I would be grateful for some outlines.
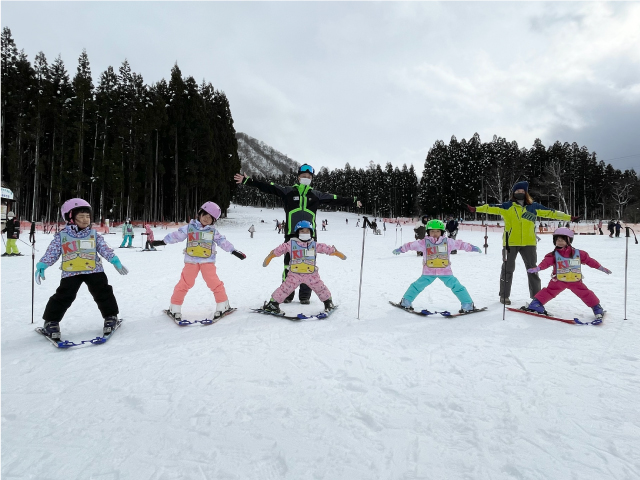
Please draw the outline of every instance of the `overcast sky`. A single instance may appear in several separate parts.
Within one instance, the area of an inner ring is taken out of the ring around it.
[[[204,79],[228,95],[236,130],[261,140],[298,161],[320,167],[366,166],[371,159],[376,163],[413,164],[421,172],[427,152],[436,140],[467,139],[477,131],[484,142],[497,134],[528,148],[539,137],[547,147],[555,141],[583,144],[619,169],[640,167],[640,3],[503,3],[235,2],[1,2],[1,24],[10,28],[19,49],[24,49],[31,61],[42,50],[50,63],[60,53],[72,77],[82,48],[87,50],[95,82],[109,64],[117,69],[125,58],[148,85],[168,76],[176,61],[184,76],[192,76],[199,82]]]

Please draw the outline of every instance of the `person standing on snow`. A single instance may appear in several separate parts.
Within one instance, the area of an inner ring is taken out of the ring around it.
[[[526,309],[541,314],[548,315],[543,306],[567,288],[575,294],[589,307],[593,310],[596,320],[595,324],[601,323],[604,311],[597,296],[583,283],[582,278],[581,265],[587,265],[592,268],[597,269],[609,275],[611,271],[592,258],[583,250],[578,250],[573,247],[574,232],[566,228],[557,228],[553,234],[553,242],[555,246],[555,250],[547,254],[538,266],[527,270],[530,274],[534,274],[553,265],[552,278],[548,286],[540,290]]]
[[[62,256],[62,277],[60,285],[45,307],[43,318],[45,322],[42,333],[54,340],[61,340],[59,323],[73,302],[82,283],[86,284],[104,319],[103,334],[110,335],[117,324],[118,306],[111,286],[103,269],[99,254],[112,264],[121,275],[126,275],[128,272],[101,235],[91,228],[91,205],[78,197],[65,202],[61,208],[62,217],[67,221],[66,227],[55,235],[45,253],[36,266],[35,281],[39,286],[45,278],[44,271]]]
[[[426,230],[426,226],[429,221],[429,216],[423,215],[419,221],[414,228],[414,236],[415,240],[423,240],[427,234]],[[417,256],[422,256],[422,251],[417,251]]]
[[[20,222],[15,216],[14,212],[11,211],[7,213],[7,221],[4,229],[2,229],[2,233],[7,233],[6,252],[1,256],[21,256],[17,246],[17,241],[19,237],[20,231]]]
[[[257,188],[263,192],[278,196],[282,201],[286,215],[285,232],[285,243],[295,236],[295,227],[300,221],[305,220],[311,224],[314,240],[317,240],[317,231],[315,222],[318,206],[325,205],[361,207],[361,202],[355,197],[340,197],[336,195],[320,192],[310,187],[314,174],[314,168],[307,164],[303,164],[298,171],[298,182],[292,186],[285,187],[272,183],[268,183],[255,180],[241,173],[235,174],[234,178],[237,183]],[[305,283],[300,285],[299,297],[301,304],[310,304],[311,290]],[[290,253],[285,253],[284,258],[284,271],[282,279],[284,283],[289,271]],[[295,289],[283,302],[289,303],[294,299]]]
[[[622,226],[619,220],[618,220],[615,225],[615,237],[619,237]]]
[[[345,261],[347,257],[332,246],[316,242],[313,238],[313,228],[310,222],[303,220],[296,224],[293,236],[287,241],[270,252],[263,262],[263,267],[267,266],[273,258],[286,254],[290,254],[290,271],[285,280],[273,293],[269,301],[264,303],[263,309],[269,313],[280,314],[279,304],[283,302],[296,288],[304,282],[315,292],[323,303],[327,312],[334,308],[330,292],[319,276],[316,260],[317,254],[320,253],[338,257]]]
[[[133,228],[130,218],[127,218],[125,222],[122,226],[122,230],[123,240],[120,248],[128,248],[132,247],[132,243],[134,235]],[[125,246],[128,240],[128,246],[126,247]]]
[[[448,233],[448,238],[455,239],[458,232],[458,222],[452,217],[450,217],[450,218],[446,225],[447,235]],[[452,249],[451,254],[457,254],[457,250],[453,250]]]
[[[505,249],[508,235],[509,251],[506,262],[502,262],[499,294],[500,302],[507,305],[512,304],[509,298],[517,254],[521,256],[527,269],[535,268],[537,261],[535,222],[537,217],[549,218],[564,221],[570,220],[575,221],[580,218],[544,206],[534,201],[528,193],[528,182],[522,181],[513,185],[511,199],[501,204],[487,204],[476,207],[467,205],[468,210],[472,213],[476,212],[501,215],[505,221],[503,240],[503,247]],[[528,280],[530,297],[534,298],[541,288],[541,282],[537,273],[528,273]]]
[[[255,231],[255,228],[253,224],[252,224],[248,230],[250,233],[250,238],[253,238],[253,235]]]
[[[246,258],[245,254],[237,250],[214,226],[221,214],[221,209],[217,204],[209,201],[202,205],[197,214],[197,219],[191,220],[188,224],[165,236],[163,240],[154,241],[153,246],[164,245],[187,241],[187,246],[184,252],[184,267],[180,279],[173,292],[167,314],[175,320],[182,321],[181,307],[189,290],[194,286],[198,273],[201,273],[205,282],[214,295],[216,307],[212,314],[211,320],[224,315],[230,308],[224,284],[218,277],[215,264],[216,254],[215,244],[242,260]]]
[[[452,273],[450,255],[453,249],[464,249],[465,251],[482,253],[480,248],[465,242],[445,237],[445,224],[439,220],[431,220],[426,224],[427,236],[422,239],[407,243],[392,251],[395,256],[410,250],[423,252],[423,269],[422,276],[408,287],[399,305],[408,310],[413,310],[412,302],[423,290],[437,279],[441,280],[447,287],[451,289],[461,303],[460,313],[471,312],[475,308],[471,297],[466,289]]]
[[[153,245],[154,239],[154,235],[150,225],[148,223],[144,225],[145,230],[146,231],[140,235],[146,235],[147,239],[145,245],[145,250],[149,250],[154,251],[156,250],[154,246]]]

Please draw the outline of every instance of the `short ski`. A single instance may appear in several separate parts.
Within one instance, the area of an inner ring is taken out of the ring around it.
[[[35,329],[36,332],[43,336],[57,348],[65,349],[78,346],[87,345],[100,345],[106,343],[114,334],[118,330],[122,323],[123,319],[118,319],[116,325],[110,334],[108,335],[99,336],[89,340],[84,340],[79,343],[74,342],[69,340],[56,340],[45,334],[43,328],[39,327]]]
[[[436,311],[432,312],[427,310],[412,310],[402,307],[399,303],[395,303],[390,301],[390,304],[407,312],[421,316],[427,316],[434,315],[438,314],[445,317],[454,317],[468,315],[479,312],[487,310],[487,307],[485,307],[467,312],[459,313],[451,313],[447,311],[438,312]]]
[[[327,311],[326,310],[315,315],[308,316],[303,314],[299,314],[295,316],[290,316],[283,313],[276,313],[265,310],[261,308],[255,309],[250,309],[254,312],[274,316],[292,321],[317,320],[322,320],[328,318],[339,306],[335,306],[331,310]]]
[[[572,319],[568,319],[547,315],[542,314],[528,310],[524,307],[517,308],[507,307],[510,311],[522,313],[547,319],[575,325],[598,325],[602,324],[602,319],[596,319],[590,322],[584,322],[576,318]]]
[[[218,317],[212,320],[208,319],[200,320],[196,320],[190,321],[185,319],[177,320],[174,316],[170,314],[169,310],[163,310],[164,313],[176,323],[176,325],[183,327],[191,325],[200,324],[203,326],[211,325],[218,322],[223,318],[236,311],[238,308],[231,308]]]

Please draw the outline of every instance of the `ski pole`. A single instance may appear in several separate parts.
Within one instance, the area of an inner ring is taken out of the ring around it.
[[[5,251],[6,249],[6,243],[4,239],[4,236],[2,235],[0,235],[2,238],[3,245],[5,246]]]
[[[358,309],[358,313],[357,318],[359,319],[360,310],[361,296],[362,279],[363,271],[363,265],[365,245],[365,241],[366,231],[367,225],[371,225],[367,217],[363,216],[364,221],[363,222],[363,238],[362,247],[361,262],[360,279],[359,286]]]
[[[29,237],[31,243],[32,251],[32,273],[31,277],[32,283],[32,319],[31,323],[34,324],[34,306],[35,284],[35,242],[36,244],[35,235],[35,222],[32,222]]]
[[[628,243],[630,236],[630,231],[634,233],[635,244],[638,244],[638,241],[634,231],[629,227],[625,225],[626,231],[626,241],[625,264],[625,275],[624,298],[624,319],[626,322],[627,318],[627,281],[628,259]]]
[[[501,295],[503,303],[503,321],[505,320],[506,310],[506,298],[505,293],[506,287],[507,265],[508,256],[510,252],[509,241],[509,233],[505,231],[505,246],[503,250],[503,270],[504,268],[503,282]]]
[[[488,244],[488,235],[487,230],[488,232],[488,226],[485,225],[485,237],[484,235],[485,242],[484,247],[485,251],[485,255],[487,254]]]

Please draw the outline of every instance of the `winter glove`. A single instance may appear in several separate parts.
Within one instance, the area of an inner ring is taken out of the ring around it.
[[[395,249],[391,252],[395,255],[401,255],[399,254],[403,253],[400,248],[396,248],[398,249]]]
[[[123,266],[117,256],[114,256],[110,261],[111,264],[113,264],[117,271],[122,275],[126,275],[129,273],[127,268]]]
[[[533,268],[527,269],[527,272],[531,274],[533,274],[538,273],[541,269],[539,267],[535,267]]]
[[[263,262],[263,267],[267,267],[270,262],[275,256],[272,250]]]
[[[152,246],[163,246],[167,244],[162,240],[155,240],[151,242]]]
[[[44,272],[47,267],[48,269],[48,265],[42,262],[38,262],[36,265],[35,280],[38,285],[41,285],[41,280],[45,280],[45,277]]]
[[[241,260],[244,260],[246,257],[246,255],[240,251],[236,250],[232,251],[231,254],[235,256]]]
[[[609,274],[613,273],[610,270],[605,267],[601,265],[598,269],[599,270],[609,275]]]
[[[575,223],[579,222],[579,221],[581,217],[582,216],[571,216],[571,222],[575,222]]]
[[[473,246],[472,251],[473,252],[482,253],[481,248],[476,246]]]
[[[476,212],[476,207],[471,206],[467,204],[466,207],[469,211],[469,212],[474,213]]]
[[[332,256],[336,256],[343,260],[346,260],[347,257],[342,253],[340,252],[334,247],[334,252],[329,255]]]

